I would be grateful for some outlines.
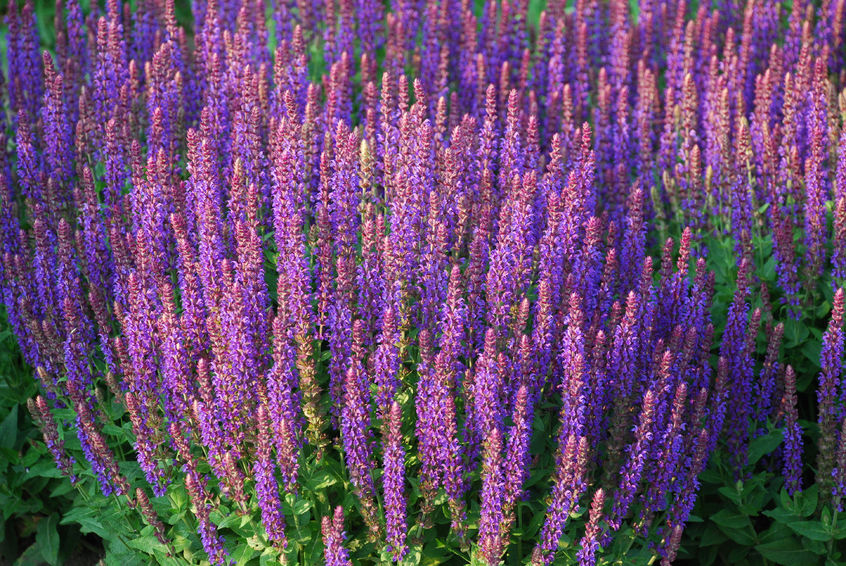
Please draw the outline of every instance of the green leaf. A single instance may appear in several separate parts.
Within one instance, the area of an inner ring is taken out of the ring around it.
[[[14,405],[11,409],[9,413],[0,425],[0,448],[13,449],[15,445],[17,437],[18,405]]]
[[[827,507],[823,507],[821,514],[821,520],[823,525],[827,528],[829,528],[831,524],[831,510]]]
[[[39,521],[36,537],[36,543],[45,561],[54,566],[58,563],[58,556],[60,544],[60,540],[57,530],[58,516],[54,514],[46,518]]]
[[[147,554],[155,554],[156,550],[167,550],[165,546],[161,544],[155,536],[151,534],[137,538],[128,540],[127,542],[127,546],[141,551]]]
[[[846,539],[846,528],[842,527],[839,527],[830,532],[831,535],[834,540],[842,540]]]
[[[410,549],[401,562],[402,566],[416,566],[422,563],[422,553],[420,549],[416,547]]]
[[[713,525],[707,525],[703,533],[699,543],[700,547],[705,547],[723,544],[728,539],[720,529]]]
[[[239,545],[233,553],[234,564],[244,565],[257,554],[256,549],[250,544],[244,542]]]
[[[709,517],[711,521],[720,526],[730,529],[741,529],[748,526],[751,527],[751,522],[747,516],[724,509]]]
[[[817,521],[797,521],[786,523],[790,528],[798,534],[812,540],[824,542],[831,540],[832,536],[830,532],[824,528],[821,522]]]
[[[219,529],[231,528],[235,525],[241,525],[241,521],[242,517],[236,513],[231,513],[224,517],[218,518],[213,513],[212,519],[217,525]]]
[[[74,489],[70,481],[63,481],[57,483],[56,487],[50,492],[50,497],[54,498],[62,496],[70,492]]]
[[[813,514],[817,508],[819,497],[819,485],[815,483],[807,489],[797,495],[797,511],[802,517],[807,517]]]
[[[316,473],[309,482],[309,488],[313,491],[319,491],[336,484],[338,480],[329,471],[323,470],[323,471]]]
[[[780,524],[787,524],[799,520],[799,516],[792,512],[783,508],[779,507],[778,508],[764,511],[762,514],[773,519]]]
[[[141,566],[149,563],[149,560],[142,560],[141,556],[126,545],[113,538],[107,546],[105,555],[102,561],[108,566]]]
[[[749,455],[748,464],[751,466],[755,464],[765,455],[772,453],[783,441],[783,434],[781,430],[773,430],[767,434],[757,438],[750,442],[749,449]]]
[[[103,524],[100,519],[101,514],[96,510],[85,507],[77,507],[72,509],[62,517],[59,524],[70,524],[75,523],[80,526],[80,530],[83,534],[92,533],[92,532],[105,539],[109,539],[111,532]]]
[[[59,478],[64,477],[58,469],[53,461],[45,459],[45,460],[40,461],[27,470],[28,475],[32,477]]]
[[[718,489],[719,493],[728,499],[737,506],[741,505],[742,501],[742,497],[740,492],[735,487],[727,486],[723,486]]]
[[[734,513],[724,509],[715,514],[711,517],[711,521],[717,524],[722,532],[732,540],[741,545],[750,546],[756,542],[754,529],[748,516],[738,513]]]
[[[34,543],[23,552],[14,563],[14,566],[42,566],[44,562],[37,543]]]
[[[297,499],[292,506],[293,511],[296,516],[301,516],[307,514],[311,506],[310,501],[303,499]]]
[[[815,554],[805,549],[794,538],[790,537],[764,544],[760,544],[754,547],[763,557],[777,564],[785,566],[810,565],[816,564],[818,560]]]
[[[260,557],[260,566],[267,566],[274,565],[279,563],[279,552],[272,548],[266,548]]]

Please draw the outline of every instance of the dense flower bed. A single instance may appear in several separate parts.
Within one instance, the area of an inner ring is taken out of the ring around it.
[[[688,5],[684,1],[548,3],[497,2],[343,0],[322,2],[194,1],[185,25],[179,25],[173,1],[138,0],[84,13],[77,0],[57,5],[54,50],[41,52],[33,4],[9,1],[0,210],[2,296],[9,321],[42,392],[29,406],[59,470],[79,489],[96,481],[102,500],[135,508],[148,524],[135,548],[160,561],[355,563],[379,562],[572,563],[674,561],[697,498],[701,473],[713,457],[740,483],[759,473],[795,502],[814,475],[815,512],[829,513],[827,546],[814,555],[838,560],[836,519],[846,492],[846,379],[842,378],[844,294],[846,275],[846,97],[843,93],[846,1]],[[791,365],[814,339],[821,349]]]

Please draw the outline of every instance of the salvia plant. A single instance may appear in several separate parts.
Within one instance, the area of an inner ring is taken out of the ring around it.
[[[82,527],[102,534],[111,528],[96,512],[131,525],[120,544],[163,564],[438,564],[665,564],[747,534],[760,555],[781,564],[841,564],[846,486],[846,380],[843,375],[846,260],[846,1],[688,3],[684,0],[536,2],[197,0],[178,17],[174,0],[56,2],[50,49],[40,44],[44,24],[31,0],[10,0],[5,16],[0,185],[0,288],[7,318],[40,391],[27,405],[59,472],[88,498],[91,515],[75,514]],[[717,510],[696,496],[716,484],[729,503]]]

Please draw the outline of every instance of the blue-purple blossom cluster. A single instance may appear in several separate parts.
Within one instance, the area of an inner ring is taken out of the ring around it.
[[[690,18],[685,1],[643,2],[636,18],[623,0],[553,2],[532,22],[528,2],[400,2],[389,9],[381,0],[284,2],[261,0],[192,1],[193,32],[177,24],[173,1],[147,0],[84,14],[78,0],[56,4],[56,52],[40,52],[33,3],[10,0],[7,18],[8,79],[4,79],[0,166],[0,289],[10,323],[44,393],[30,407],[60,470],[76,479],[51,410],[71,406],[82,451],[105,494],[126,495],[166,541],[145,491],[132,490],[107,442],[97,389],[102,382],[129,413],[137,461],[154,496],[164,496],[175,481],[187,486],[204,549],[213,565],[229,562],[227,547],[211,517],[219,496],[245,512],[255,496],[268,541],[282,550],[288,543],[282,500],[299,492],[301,467],[341,456],[368,538],[399,562],[440,506],[450,519],[451,533],[487,564],[497,564],[507,551],[525,499],[543,501],[531,562],[551,564],[575,510],[591,506],[576,558],[591,565],[625,522],[660,537],[655,552],[667,563],[674,558],[710,453],[725,441],[739,477],[747,463],[749,442],[770,422],[784,421],[783,471],[789,492],[802,490],[802,432],[797,416],[796,375],[778,361],[784,324],[773,325],[771,306],[752,310],[758,238],[770,234],[780,297],[793,317],[806,308],[798,291],[830,268],[837,286],[846,280],[846,141],[835,96],[844,75],[844,0],[814,5],[795,1],[790,14],[778,3],[702,4]],[[838,290],[823,343],[819,384],[819,480],[838,501],[846,495],[846,381],[842,378],[844,297]],[[706,234],[729,235],[735,244],[737,279],[725,326],[716,332],[710,316],[715,281],[702,240]],[[327,564],[350,564],[340,506],[321,523]],[[756,340],[763,324],[771,340],[765,360],[757,365]],[[535,418],[554,406],[553,429]],[[829,236],[826,215],[831,200],[834,223]]]

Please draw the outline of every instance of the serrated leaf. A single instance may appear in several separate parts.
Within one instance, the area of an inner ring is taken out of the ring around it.
[[[52,566],[58,565],[58,556],[60,544],[60,540],[57,530],[58,519],[57,515],[52,515],[39,521],[36,537],[36,543],[42,556],[46,562]]]
[[[709,517],[711,521],[719,526],[731,529],[741,529],[752,525],[748,517],[744,515],[724,509]]]
[[[9,449],[14,449],[17,437],[18,405],[13,405],[9,413],[0,424],[0,448]]]
[[[313,491],[322,490],[337,483],[338,479],[329,472],[324,470],[325,471],[318,472],[309,482],[309,488]]]
[[[54,489],[50,493],[50,497],[54,498],[62,496],[72,491],[73,491],[73,485],[68,481],[63,481],[58,483]]]
[[[147,554],[155,554],[157,550],[167,550],[165,546],[161,544],[153,534],[148,535],[133,539],[127,540],[127,546],[141,551]]]
[[[271,548],[269,548],[264,550],[260,556],[260,566],[265,566],[274,565],[279,563],[279,552]]]
[[[34,446],[29,449],[20,461],[20,465],[27,467],[34,465],[45,453],[38,447]]]
[[[724,509],[715,514],[710,518],[720,529],[727,537],[741,545],[748,546],[754,544],[755,540],[755,532],[748,516],[737,513],[734,513]]]
[[[821,519],[822,523],[826,528],[830,527],[831,523],[831,512],[828,507],[824,507],[821,512]]]
[[[739,493],[736,487],[724,486],[718,489],[718,492],[728,499],[734,504],[739,506],[742,501],[741,493]]]
[[[129,548],[125,545],[121,544],[113,544],[108,547],[105,555],[102,560],[106,566],[143,566],[146,562],[142,560],[138,553]]]
[[[815,554],[805,549],[794,539],[791,537],[755,546],[755,549],[766,559],[782,566],[792,566],[816,564],[818,559]]]
[[[750,442],[749,447],[748,465],[753,466],[765,455],[770,454],[783,442],[783,433],[779,430],[773,430],[767,434],[757,438]]]
[[[103,426],[103,432],[111,436],[122,438],[124,437],[124,430],[116,425],[111,423],[105,423]]]
[[[14,563],[14,566],[42,566],[44,560],[41,554],[37,543],[34,543],[26,549],[17,559]]]
[[[297,499],[292,505],[292,510],[296,516],[300,516],[304,515],[309,512],[311,505],[309,501],[304,499]]]
[[[400,564],[403,566],[416,566],[421,564],[423,556],[420,548],[411,548],[403,559]]]
[[[218,516],[216,517],[213,513],[211,516],[212,520],[216,523],[219,529],[231,528],[235,525],[243,526],[242,519],[243,519],[238,513],[232,513],[224,517]]]
[[[822,523],[818,521],[796,521],[787,523],[788,527],[801,536],[817,541],[825,542],[832,539],[831,533],[823,527]]]
[[[764,511],[762,514],[773,519],[781,524],[786,524],[801,519],[798,515],[788,510],[781,507],[778,508]]]
[[[700,547],[705,547],[723,544],[727,539],[726,535],[719,528],[714,525],[708,525],[705,529],[699,543]]]
[[[31,477],[58,478],[64,477],[58,469],[53,461],[45,459],[45,460],[40,461],[31,467],[27,469],[27,474]]]
[[[246,564],[257,554],[257,550],[249,543],[245,542],[240,544],[233,553],[234,563],[240,565]]]
[[[807,489],[797,494],[797,501],[799,502],[797,513],[804,517],[808,517],[814,513],[817,507],[819,498],[819,485],[815,483]]]

